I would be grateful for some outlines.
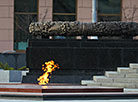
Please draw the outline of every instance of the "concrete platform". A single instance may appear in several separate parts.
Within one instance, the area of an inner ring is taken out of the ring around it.
[[[63,84],[49,84],[46,86],[42,86],[35,84],[20,84],[10,83],[4,84],[6,83],[0,83],[0,99],[10,99],[35,100],[83,100],[93,100],[98,99],[96,100],[107,99],[137,99],[138,93],[138,92],[130,92],[131,89],[128,89],[130,90],[126,92],[125,93],[123,88],[107,87],[98,87],[81,85]]]
[[[4,84],[0,83],[0,98],[16,98],[20,99],[43,100],[54,100],[71,99],[87,99],[97,97],[103,97],[104,95],[106,96],[111,94],[115,94],[119,93],[119,94],[123,93],[123,88],[105,87],[96,87],[80,85],[62,84],[49,84],[46,86],[42,86],[35,84],[18,84],[13,83],[15,84],[10,83],[12,84],[6,83],[8,84],[2,83]]]
[[[123,88],[103,87],[97,87],[87,86],[79,85],[63,84],[49,84],[46,86],[42,86],[35,84],[0,84],[0,92],[18,92],[33,93],[79,93],[88,92],[86,93],[91,92],[91,93],[94,92],[123,92]]]

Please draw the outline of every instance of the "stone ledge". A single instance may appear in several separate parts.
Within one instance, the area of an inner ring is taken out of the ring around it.
[[[138,74],[136,73],[128,73],[127,75],[126,73],[126,78],[138,78]]]
[[[130,62],[129,67],[134,69],[138,69],[138,63],[131,63]]]
[[[113,81],[114,79],[114,83],[137,83],[138,85],[138,78],[114,78]]]
[[[102,83],[101,86],[116,87],[127,88],[137,88],[136,84],[135,84],[131,83],[133,84],[127,83],[128,84],[124,83]]]
[[[137,69],[133,69],[128,67],[118,67],[117,70],[117,72],[122,73],[127,73],[125,74],[130,73],[137,73],[138,71]]]
[[[109,78],[124,78],[125,76],[125,74],[123,74],[113,71],[106,71],[105,73],[105,77],[106,76]]]
[[[93,80],[97,82],[103,82],[104,83],[109,82],[109,83],[113,82],[113,79],[112,78],[108,78],[104,76],[93,76]]]
[[[84,85],[93,83],[93,81],[91,80],[81,80],[81,84]]]
[[[92,80],[82,80],[81,83],[82,85],[93,86],[101,86],[101,83],[96,82]]]

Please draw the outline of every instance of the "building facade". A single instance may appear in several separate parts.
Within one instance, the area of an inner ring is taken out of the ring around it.
[[[0,0],[0,52],[6,51],[8,50],[25,51],[25,50],[27,46],[27,42],[28,38],[31,38],[28,31],[28,27],[31,22],[36,21],[44,22],[47,21],[73,21],[88,22],[92,22],[94,11],[96,11],[97,22],[98,21],[133,21],[138,22],[138,0],[94,0],[96,1],[95,10],[94,9],[93,0]]]

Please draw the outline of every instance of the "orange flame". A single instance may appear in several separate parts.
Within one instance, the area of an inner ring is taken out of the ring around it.
[[[53,70],[54,72],[56,68],[59,69],[59,65],[54,63],[54,61],[52,60],[50,61],[44,63],[46,64],[42,64],[42,69],[45,73],[37,79],[39,82],[38,84],[41,85],[46,85],[49,81],[49,77],[50,79],[49,75],[51,75]]]

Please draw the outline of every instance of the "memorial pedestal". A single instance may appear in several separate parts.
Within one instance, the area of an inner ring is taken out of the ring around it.
[[[30,70],[30,72],[27,76],[23,78],[23,83],[37,83],[37,78],[41,75],[43,74],[41,67],[43,63],[52,60],[59,64],[60,68],[54,72],[53,73],[51,78],[50,83],[79,83],[80,85],[81,80],[91,80],[93,75],[100,75],[104,74],[104,71],[114,71],[119,66],[126,66],[130,63],[134,63],[138,61],[138,41],[130,40],[60,40],[56,40],[36,39],[30,39],[29,42],[29,46],[27,49],[26,57],[27,59],[27,66]]]

